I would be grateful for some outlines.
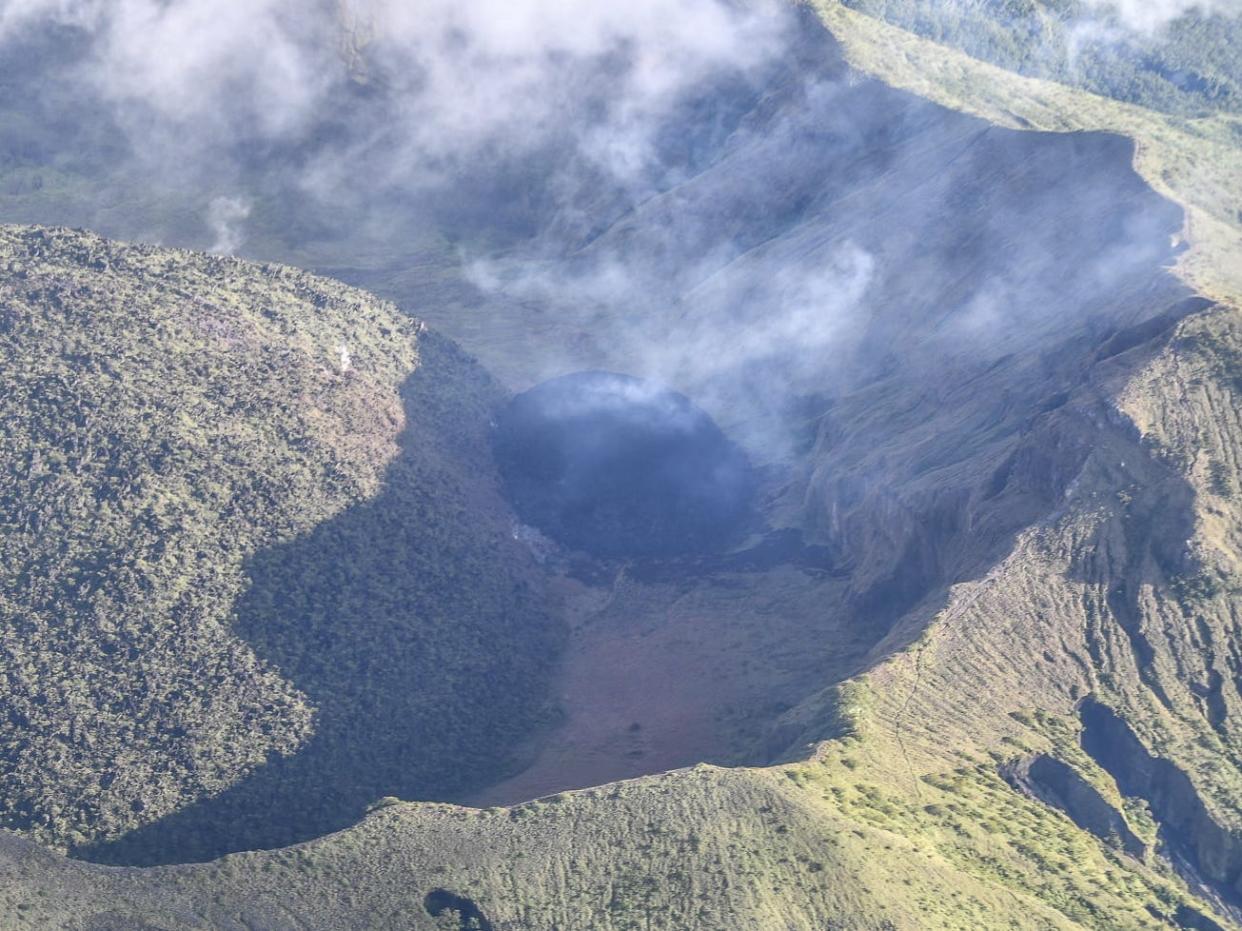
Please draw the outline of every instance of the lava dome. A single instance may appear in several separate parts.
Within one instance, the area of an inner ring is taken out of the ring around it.
[[[499,418],[495,441],[496,457],[511,501],[520,519],[567,546],[607,557],[669,556],[716,550],[729,542],[747,517],[756,479],[744,453],[724,435],[711,418],[684,396],[631,376],[591,370],[551,379],[514,398]]]

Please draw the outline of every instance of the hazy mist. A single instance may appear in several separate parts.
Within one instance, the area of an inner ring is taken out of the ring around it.
[[[635,0],[623,6],[562,0],[296,3],[291,0],[57,0],[19,0],[0,6],[0,36],[18,83],[29,80],[50,111],[70,114],[36,157],[119,191],[96,202],[148,200],[130,212],[69,213],[71,221],[126,235],[323,267],[395,297],[414,313],[433,316],[445,300],[493,328],[545,320],[551,338],[523,337],[507,354],[523,360],[520,386],[580,368],[607,366],[686,392],[764,458],[782,460],[806,445],[803,404],[900,364],[933,365],[946,358],[983,365],[1026,340],[1057,334],[1067,294],[1105,294],[1155,255],[1152,244],[1167,219],[1131,211],[1109,228],[1068,278],[1057,271],[1063,240],[1082,217],[1112,215],[1111,192],[1082,185],[1072,217],[1038,218],[1019,196],[979,205],[972,239],[917,239],[963,198],[980,197],[980,139],[1019,165],[1029,156],[983,132],[935,129],[936,107],[887,91],[881,96],[846,67],[809,12],[781,2]],[[1123,4],[1119,13],[1137,29],[1153,29],[1192,3]],[[452,277],[408,273],[426,240],[457,263]],[[968,291],[945,290],[946,270],[960,266],[976,276]],[[918,343],[904,341],[914,319],[926,324]],[[50,36],[62,60],[48,60]]]

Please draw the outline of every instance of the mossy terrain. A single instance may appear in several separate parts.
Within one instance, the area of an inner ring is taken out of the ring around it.
[[[153,825],[126,847],[137,860],[168,858],[166,832],[191,831],[175,856],[210,856],[228,849],[301,839],[348,824],[379,794],[433,795],[474,784],[505,765],[505,748],[541,715],[543,671],[556,652],[555,627],[538,606],[486,464],[486,432],[495,390],[476,367],[394,308],[359,292],[285,268],[117,243],[73,231],[6,228],[0,233],[3,468],[0,472],[3,671],[2,823],[58,847],[83,848]],[[246,782],[255,769],[279,774],[280,803],[255,801],[271,781]],[[160,822],[193,802],[209,814],[190,828]],[[470,766],[450,758],[444,740],[473,756]],[[456,741],[467,717],[476,743]],[[228,814],[238,795],[249,822]]]

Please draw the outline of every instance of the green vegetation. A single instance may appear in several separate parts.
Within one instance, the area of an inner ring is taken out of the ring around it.
[[[1183,117],[1201,116],[1216,110],[1242,113],[1242,19],[1225,15],[1205,15],[1195,10],[1174,20],[1155,37],[1122,26],[1115,15],[1075,0],[845,0],[846,6],[1023,75],[1054,80],[1120,100]]]
[[[103,871],[68,862],[56,871],[57,895],[45,894],[53,885],[21,846],[0,852],[0,902],[11,917],[26,905],[26,921],[10,919],[9,927],[55,926],[110,911],[119,926],[136,918],[171,927],[214,926],[241,912],[255,926],[285,928],[299,920],[318,928],[399,928],[426,931],[438,927],[421,903],[436,888],[470,899],[497,928],[589,928],[593,931],[735,931],[740,928],[774,931],[1015,928],[1067,930],[1084,927],[1026,892],[996,878],[1021,868],[1019,860],[975,827],[987,853],[984,864],[962,869],[940,848],[935,818],[902,808],[882,790],[849,791],[844,815],[833,801],[831,778],[812,770],[795,782],[779,771],[698,768],[501,810],[481,812],[442,806],[395,805],[373,813],[356,828],[297,848],[238,855],[215,863],[166,871]],[[1117,927],[1165,928],[1137,903],[1161,901],[1147,889],[1132,889],[1127,903],[1103,890],[1109,865],[1057,821],[999,784],[991,790],[1011,807],[997,812],[1011,817],[1017,808],[1031,836],[1055,826],[1049,845],[1067,844],[1067,856],[1083,855],[1100,874],[1097,915],[1116,907]]]
[[[486,430],[496,391],[476,366],[386,303],[290,269],[144,247],[125,247],[80,233],[7,228],[0,231],[4,297],[0,315],[0,446],[0,646],[3,656],[0,823],[56,846],[139,860],[211,856],[238,847],[290,842],[347,825],[379,796],[443,794],[477,785],[507,765],[506,750],[544,714],[541,689],[558,645],[554,625],[541,611],[487,466]],[[94,847],[140,828],[117,848]]]

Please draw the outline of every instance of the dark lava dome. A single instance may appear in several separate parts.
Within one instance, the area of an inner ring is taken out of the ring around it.
[[[754,488],[754,476],[745,454],[723,434],[710,417],[682,395],[630,376],[596,371],[559,376],[515,397],[501,416],[496,434],[496,455],[511,500],[520,518],[567,546],[604,556],[666,556],[715,550],[728,543],[747,515]]]

